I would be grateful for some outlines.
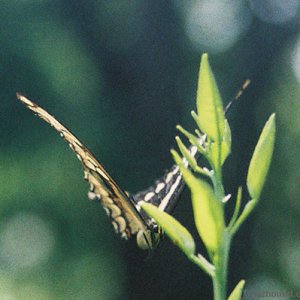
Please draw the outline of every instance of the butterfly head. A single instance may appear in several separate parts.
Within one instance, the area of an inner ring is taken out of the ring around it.
[[[137,234],[136,236],[137,242],[138,247],[143,250],[154,250],[158,245],[162,237],[163,233],[161,227],[157,226],[159,225],[154,225],[153,227],[145,230],[140,230]]]

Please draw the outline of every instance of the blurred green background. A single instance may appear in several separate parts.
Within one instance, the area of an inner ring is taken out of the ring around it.
[[[193,265],[166,239],[148,261],[147,254],[137,249],[135,241],[124,242],[114,234],[110,221],[99,204],[87,201],[87,185],[83,180],[81,166],[66,145],[48,125],[35,117],[15,99],[16,91],[22,92],[48,110],[71,129],[91,150],[124,189],[134,192],[146,188],[173,163],[169,151],[174,146],[175,125],[179,123],[191,131],[195,127],[189,112],[195,108],[195,97],[200,57],[203,52],[208,52],[225,104],[233,97],[247,77],[253,81],[240,100],[233,106],[228,115],[233,135],[233,151],[225,166],[225,181],[228,193],[235,193],[239,184],[244,185],[247,167],[260,131],[270,114],[276,111],[278,131],[274,159],[260,205],[235,238],[231,254],[229,290],[242,278],[247,280],[247,291],[300,291],[300,166],[299,162],[300,136],[300,0],[251,0],[154,1],[136,0],[87,1],[53,0],[5,0],[1,2],[0,19],[1,71],[0,224],[0,300],[30,299],[211,299],[211,284],[207,277]],[[174,214],[196,235],[193,224],[189,195],[187,189],[183,194]],[[199,242],[199,252],[204,250]]]

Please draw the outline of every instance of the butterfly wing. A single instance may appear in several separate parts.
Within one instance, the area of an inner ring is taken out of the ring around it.
[[[137,204],[141,201],[148,202],[156,206],[161,210],[169,213],[173,210],[177,203],[179,197],[185,185],[180,171],[178,166],[174,165],[171,169],[168,170],[164,176],[155,182],[153,186],[134,195],[133,194],[133,199]],[[189,149],[189,151],[192,157],[196,157],[198,153],[197,151],[197,147],[192,145]],[[148,224],[152,221],[145,213],[141,212],[144,219],[148,220]],[[188,162],[184,157],[183,160],[184,164],[188,167]]]
[[[45,110],[27,98],[17,93],[17,98],[26,106],[41,118],[55,128],[56,130],[65,140],[81,162],[84,169],[84,178],[89,182],[90,188],[88,195],[91,200],[99,200],[102,204],[108,215],[112,218],[112,222],[116,232],[126,239],[134,235],[139,231],[145,231],[147,227],[131,198],[120,188],[107,172],[101,163],[97,161],[95,157],[91,153],[70,131]]]

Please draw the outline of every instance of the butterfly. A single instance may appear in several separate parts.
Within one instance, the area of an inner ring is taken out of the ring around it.
[[[111,220],[116,233],[120,234],[122,238],[127,239],[136,236],[137,243],[140,248],[146,250],[151,250],[156,248],[160,241],[163,234],[162,230],[159,225],[142,210],[140,206],[141,200],[150,203],[156,206],[161,210],[167,212],[171,212],[176,204],[179,196],[183,189],[184,183],[180,172],[178,166],[174,165],[163,177],[156,181],[154,185],[143,191],[139,192],[135,195],[131,195],[123,190],[118,185],[105,169],[103,165],[97,160],[84,144],[79,141],[71,132],[54,117],[45,110],[21,94],[17,93],[17,98],[28,108],[54,128],[68,144],[79,160],[82,164],[84,171],[84,179],[88,181],[89,187],[88,198],[100,202]],[[194,146],[190,146],[190,152],[193,157],[197,154],[197,148]],[[188,165],[187,160],[184,164]]]

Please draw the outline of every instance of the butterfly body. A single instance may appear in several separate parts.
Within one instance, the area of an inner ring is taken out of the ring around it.
[[[120,234],[122,238],[127,239],[135,235],[137,236],[137,241],[140,248],[145,249],[152,249],[156,247],[162,235],[162,231],[158,225],[146,213],[141,210],[139,203],[142,201],[149,202],[166,212],[171,212],[184,185],[181,174],[178,167],[174,166],[159,180],[151,187],[134,195],[130,195],[121,189],[108,173],[103,166],[81,142],[63,125],[45,110],[27,98],[17,93],[17,98],[31,110],[42,119],[54,127],[69,145],[72,150],[80,161],[84,169],[84,177],[88,182],[90,187],[88,194],[89,199],[100,201],[107,214],[109,215],[116,233]],[[190,150],[193,157],[196,153],[196,146]]]

